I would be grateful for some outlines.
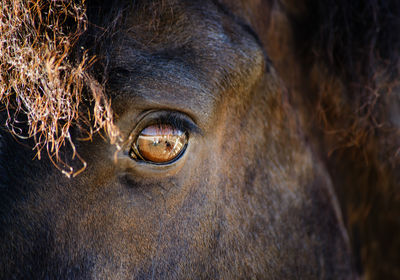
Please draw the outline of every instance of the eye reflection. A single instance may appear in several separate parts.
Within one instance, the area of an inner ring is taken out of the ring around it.
[[[149,126],[142,130],[132,148],[131,156],[135,158],[139,157],[142,160],[155,163],[168,163],[178,158],[184,151],[186,147],[188,138],[188,134],[168,124],[158,124]]]

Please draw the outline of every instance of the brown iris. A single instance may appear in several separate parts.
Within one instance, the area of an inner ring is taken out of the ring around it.
[[[159,124],[155,125],[151,125],[143,129],[140,133],[135,143],[132,148],[134,154],[130,154],[134,157],[138,157],[143,160],[161,164],[170,162],[178,158],[186,148],[188,138],[187,133],[167,124]]]

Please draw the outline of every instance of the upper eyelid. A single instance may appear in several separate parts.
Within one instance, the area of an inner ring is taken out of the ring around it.
[[[164,115],[162,115],[158,118],[156,120],[156,124],[169,124],[182,131],[186,131],[190,133],[200,134],[201,136],[202,132],[201,129],[192,121],[187,120],[185,117],[180,116],[180,114],[178,113],[173,112],[169,112]]]

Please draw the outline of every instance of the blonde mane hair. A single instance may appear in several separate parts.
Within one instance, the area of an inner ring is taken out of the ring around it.
[[[15,136],[34,139],[38,158],[42,157],[41,152],[45,150],[55,165],[67,175],[75,175],[83,170],[86,164],[76,152],[74,143],[71,137],[70,130],[72,126],[78,126],[86,135],[85,139],[91,139],[93,134],[103,129],[109,138],[111,143],[115,143],[118,137],[118,131],[113,122],[113,116],[109,101],[106,96],[102,85],[96,81],[88,71],[96,59],[94,56],[89,56],[87,50],[77,45],[79,37],[85,32],[88,24],[86,14],[85,0],[69,1],[18,0],[8,1],[2,0],[0,7],[0,105],[7,113],[6,126]],[[83,162],[83,169],[75,170],[59,158],[59,151],[68,144],[73,150],[72,158],[77,157]],[[22,122],[27,129],[21,128]]]

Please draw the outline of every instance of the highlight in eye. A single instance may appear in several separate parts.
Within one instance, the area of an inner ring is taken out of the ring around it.
[[[157,124],[148,126],[141,131],[131,149],[131,157],[158,164],[165,164],[174,161],[182,155],[186,148],[188,140],[188,133],[168,124]]]

